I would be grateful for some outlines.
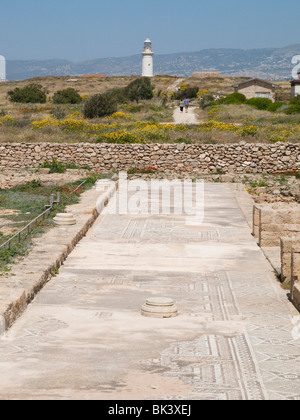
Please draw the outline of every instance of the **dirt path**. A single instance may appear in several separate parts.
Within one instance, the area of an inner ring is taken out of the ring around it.
[[[170,85],[167,89],[168,92],[172,92],[176,91],[178,87],[185,79],[183,78],[178,78],[180,79],[176,79],[176,81]]]
[[[175,109],[173,115],[174,123],[177,124],[197,124],[200,122],[199,121],[195,113],[195,109],[191,107],[189,109],[187,114],[184,110],[184,112],[180,112],[180,111],[179,107]]]

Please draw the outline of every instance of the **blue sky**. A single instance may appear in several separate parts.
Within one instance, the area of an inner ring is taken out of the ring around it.
[[[300,0],[277,1],[263,0],[246,1],[240,0],[126,0],[1,0],[0,19],[0,53],[8,59],[30,59],[63,58],[77,62],[90,59],[133,55],[141,52],[144,39],[149,36],[153,43],[153,49],[158,54],[194,51],[209,48],[251,48],[280,47],[300,43],[299,32]]]

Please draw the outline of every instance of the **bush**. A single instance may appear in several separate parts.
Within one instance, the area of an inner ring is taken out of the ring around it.
[[[126,87],[124,91],[125,95],[130,101],[134,101],[138,102],[143,99],[147,100],[152,99],[154,95],[153,93],[153,89],[154,89],[149,78],[145,77],[142,77],[137,79],[132,82]]]
[[[248,126],[244,126],[242,130],[241,131],[241,135],[244,137],[249,136],[253,136],[253,137],[257,134],[258,130],[257,126],[249,125]]]
[[[231,94],[226,97],[222,98],[218,100],[218,104],[224,104],[228,105],[233,104],[242,104],[246,102],[246,96],[240,93],[234,92],[236,93]]]
[[[284,102],[274,102],[276,103],[271,103],[267,108],[267,110],[271,112],[275,112],[279,111],[282,107],[286,106],[286,103]]]
[[[289,103],[289,106],[284,111],[285,114],[289,115],[296,114],[300,113],[300,96],[296,96],[296,97],[291,99]]]
[[[67,113],[64,107],[58,106],[59,107],[54,107],[51,112],[51,113],[56,119],[61,120],[59,119],[64,119],[66,117]]]
[[[40,164],[39,168],[48,168],[50,169],[50,173],[63,173],[66,171],[66,167],[62,163],[57,161],[56,159],[52,159],[52,162],[46,161],[41,165]]]
[[[53,99],[53,103],[56,104],[79,104],[82,100],[82,99],[80,95],[76,90],[72,88],[68,88],[68,89],[58,91],[54,94]]]
[[[22,88],[17,88],[12,91],[8,91],[8,95],[11,102],[28,103],[46,103],[47,97],[47,91],[43,90],[42,86],[38,84],[30,84]]]
[[[203,96],[201,101],[200,104],[201,108],[204,109],[215,104],[215,100],[213,95],[211,94],[207,94]]]
[[[98,94],[94,95],[86,100],[84,106],[83,111],[84,117],[89,118],[94,118],[106,116],[114,114],[117,110],[117,102],[115,98],[109,92],[104,94]]]
[[[288,115],[296,114],[300,113],[300,105],[296,104],[293,104],[289,105],[287,109],[283,112]]]
[[[74,163],[70,163],[64,164],[60,162],[53,158],[51,162],[47,161],[45,161],[41,166],[40,164],[39,168],[48,168],[50,169],[50,173],[65,173],[67,169],[80,169],[80,167]]]
[[[254,98],[247,100],[245,103],[259,110],[266,110],[272,105],[272,101],[270,99],[264,98]]]
[[[128,96],[127,98],[125,88],[116,89],[118,88],[110,90],[105,94],[108,94],[112,99],[112,100],[119,104],[126,104],[128,101]]]
[[[136,134],[130,133],[123,131],[119,131],[121,132],[116,132],[104,134],[100,135],[97,140],[96,143],[113,143],[118,144],[137,143],[142,143],[142,139],[137,136]]]
[[[299,105],[300,107],[300,97],[299,95],[294,98],[290,100],[290,104],[293,105]]]
[[[190,99],[197,98],[199,89],[198,87],[193,87],[189,86],[191,87],[186,87],[186,88],[177,92],[172,95],[172,99],[177,100],[181,100],[186,98]]]

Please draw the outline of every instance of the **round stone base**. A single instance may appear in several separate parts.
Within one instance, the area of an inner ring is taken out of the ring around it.
[[[58,213],[54,218],[53,220],[56,224],[61,225],[72,225],[76,224],[76,221],[74,217],[71,213]]]
[[[146,302],[142,307],[141,314],[146,317],[159,318],[166,318],[177,317],[178,313],[177,307],[173,299],[167,298],[161,298],[155,297],[157,298],[150,298],[146,300]]]

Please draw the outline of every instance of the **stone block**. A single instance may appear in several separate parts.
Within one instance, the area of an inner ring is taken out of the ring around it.
[[[266,224],[272,223],[276,223],[276,212],[272,209],[271,209],[263,207],[261,209],[260,220],[261,218],[261,223]]]
[[[291,259],[291,300],[295,307],[300,311],[300,252],[296,252],[293,248],[292,250]]]
[[[262,232],[260,231],[259,241],[259,245],[262,247],[275,247],[280,246],[280,235],[279,235],[273,232]]]
[[[50,172],[50,168],[40,168],[39,171],[40,174],[49,174]]]
[[[300,235],[297,237],[284,237],[280,238],[281,261],[281,279],[283,282],[287,282],[291,281],[292,271],[292,251],[293,249],[300,253]]]
[[[258,239],[259,238],[260,220],[260,206],[254,205],[253,208],[253,236]]]

